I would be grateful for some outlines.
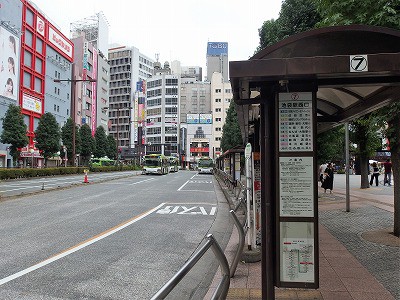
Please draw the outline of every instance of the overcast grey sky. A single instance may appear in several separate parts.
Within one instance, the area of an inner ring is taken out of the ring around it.
[[[32,0],[49,19],[61,28],[62,33],[69,37],[70,23],[90,16],[102,11],[109,22],[109,42],[138,48],[140,52],[149,57],[155,59],[155,53],[159,53],[160,62],[179,60],[184,66],[193,65],[205,67],[207,42],[228,42],[228,50],[229,60],[245,60],[252,56],[259,43],[258,30],[266,20],[274,19],[278,17],[282,0],[176,0],[168,1],[162,0],[144,1],[118,0],[59,0],[55,1],[43,0]]]

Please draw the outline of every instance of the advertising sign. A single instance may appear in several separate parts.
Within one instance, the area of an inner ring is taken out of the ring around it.
[[[41,35],[44,37],[45,35],[45,23],[43,19],[38,16],[37,15],[36,27],[36,31]]]
[[[70,41],[65,38],[54,29],[50,26],[49,25],[48,35],[48,39],[50,43],[60,50],[69,57],[72,62],[73,56],[73,45]]]
[[[199,124],[199,114],[187,114],[187,124]]]
[[[199,123],[202,124],[212,124],[212,114],[199,114]]]
[[[9,99],[17,100],[18,96],[19,78],[19,56],[20,42],[18,37],[0,26],[0,88],[1,86],[0,94],[4,97],[11,98]]]
[[[92,132],[92,136],[94,136],[96,130],[97,118],[97,109],[96,111],[97,105],[97,82],[91,82],[92,92],[91,101],[92,99],[91,108],[91,114],[92,112],[91,118],[91,122],[92,122],[91,126]],[[93,50],[93,70],[92,75],[93,73],[93,79],[96,79],[97,73],[97,51],[94,47]]]
[[[207,47],[207,56],[213,56],[228,55],[228,43],[226,42],[208,42]]]
[[[23,94],[22,108],[33,112],[41,114],[42,112],[42,103],[40,99],[32,97],[32,96],[25,94]]]

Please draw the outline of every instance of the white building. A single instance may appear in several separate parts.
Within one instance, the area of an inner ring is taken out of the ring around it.
[[[230,105],[231,100],[233,97],[230,82],[225,82],[221,73],[213,72],[211,80],[211,108],[213,116],[213,123],[212,121],[213,129],[212,128],[213,136],[213,140],[210,146],[214,151],[214,158],[223,153],[220,147],[223,129],[223,125],[225,124],[226,115]]]
[[[180,75],[173,75],[167,61],[162,69],[160,62],[154,63],[154,75],[148,79],[147,84],[146,115],[146,153],[161,153],[165,155],[174,155],[178,156],[180,152],[179,137],[180,112],[178,103],[180,92]]]

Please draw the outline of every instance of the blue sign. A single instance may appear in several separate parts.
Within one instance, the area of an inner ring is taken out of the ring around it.
[[[228,43],[226,42],[208,42],[207,47],[207,56],[213,56],[228,55]]]

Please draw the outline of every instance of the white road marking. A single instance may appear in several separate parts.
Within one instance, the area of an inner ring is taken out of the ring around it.
[[[0,286],[38,269],[58,260],[71,254],[88,246],[109,236],[121,230],[146,217],[166,204],[164,202],[158,206],[129,220],[114,227],[87,240],[53,256],[41,262],[23,270],[2,279],[0,279]]]

